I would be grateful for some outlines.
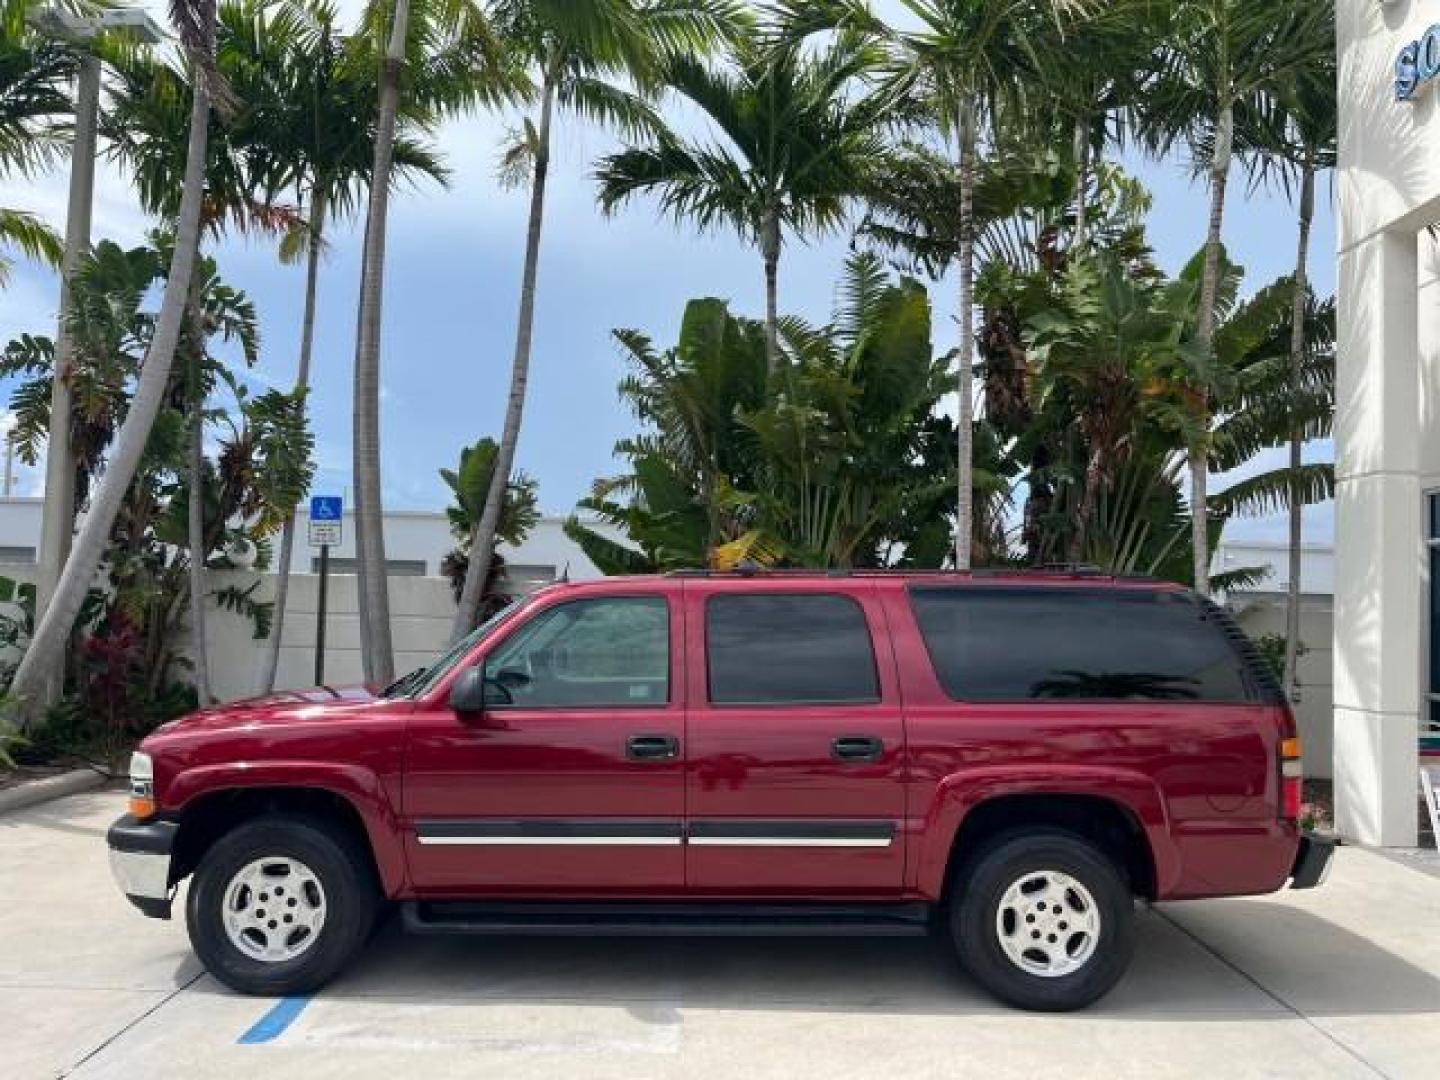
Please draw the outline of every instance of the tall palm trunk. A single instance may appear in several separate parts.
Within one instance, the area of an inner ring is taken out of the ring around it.
[[[772,377],[779,367],[778,320],[778,265],[781,247],[780,225],[777,213],[772,211],[767,213],[762,229],[760,241],[764,266],[766,315],[765,326],[765,340],[767,371]]]
[[[1298,695],[1297,665],[1300,645],[1300,601],[1302,588],[1303,494],[1301,479],[1303,434],[1299,424],[1292,426],[1289,449],[1291,484],[1289,504],[1289,576],[1287,592],[1285,651],[1284,658],[1284,689],[1293,701]],[[1295,292],[1292,310],[1292,333],[1290,363],[1290,381],[1292,392],[1299,384],[1307,345],[1305,319],[1308,296],[1308,261],[1315,202],[1316,170],[1312,156],[1307,154],[1303,169],[1300,203]]]
[[[61,268],[60,312],[55,351],[55,372],[52,383],[40,549],[38,553],[35,603],[37,615],[42,615],[48,606],[71,549],[76,517],[76,456],[72,439],[72,380],[75,345],[69,324],[73,280],[81,259],[89,248],[92,218],[97,131],[96,121],[102,71],[99,57],[86,52],[81,55],[75,110],[75,121],[64,255]],[[65,680],[63,664],[47,674],[39,693],[45,706],[58,702]]]
[[[502,433],[483,509],[472,535],[466,576],[451,634],[457,640],[477,625],[480,604],[494,559],[497,531],[509,484],[523,415],[531,356],[538,266],[550,153],[551,127],[559,64],[553,63],[548,65],[543,90],[537,140],[517,328],[509,394]]]
[[[1092,157],[1089,128],[1084,117],[1075,121],[1073,137],[1077,170],[1076,187],[1076,220],[1073,246],[1077,249],[1083,248],[1088,239],[1089,211],[1089,186],[1092,173]]]
[[[380,342],[387,215],[400,78],[404,62],[409,20],[409,0],[396,0],[393,24],[381,68],[374,160],[370,184],[365,246],[363,257],[354,383],[354,437],[355,509],[364,673],[368,682],[386,684],[394,679],[381,495],[379,414]]]
[[[1214,152],[1211,167],[1211,203],[1203,272],[1197,333],[1197,340],[1206,354],[1211,353],[1214,338],[1226,194],[1233,149],[1234,116],[1233,104],[1223,105],[1218,118]],[[1209,563],[1208,473],[1209,459],[1208,433],[1209,421],[1209,391],[1202,387],[1197,392],[1197,434],[1189,453],[1191,481],[1193,565],[1195,590],[1202,595],[1210,594]]]
[[[172,257],[161,307],[133,397],[99,485],[90,499],[90,508],[50,601],[14,676],[10,692],[23,703],[33,699],[50,672],[58,670],[69,635],[105,553],[116,517],[143,455],[154,421],[163,403],[179,339],[197,259],[204,188],[210,97],[201,66],[191,49],[192,68],[197,71],[193,92],[185,170]],[[213,41],[214,7],[206,13]]]
[[[974,330],[974,191],[976,180],[977,120],[973,98],[962,102],[960,125],[959,169],[961,194],[959,256],[959,306],[958,437],[957,504],[955,550],[956,570],[971,570],[974,526],[973,484],[974,462],[973,402]]]
[[[1087,464],[1081,504],[1079,508],[1069,551],[1070,562],[1078,564],[1083,562],[1088,542],[1088,533],[1094,518],[1104,476],[1103,451],[1096,445],[1091,451]]]
[[[187,528],[189,552],[189,574],[191,649],[197,695],[201,706],[211,702],[206,635],[205,603],[207,592],[205,559],[207,548],[204,517],[204,418],[203,365],[205,333],[199,295],[200,283],[197,275],[190,293],[187,311],[189,358],[189,394],[191,405],[189,440],[189,486],[187,512]]]
[[[321,186],[318,182],[314,187],[308,222],[309,233],[306,278],[299,357],[295,387],[296,393],[308,390],[314,334],[319,261],[322,248],[322,230],[326,206]],[[285,519],[281,533],[273,613],[262,679],[262,690],[266,693],[273,691],[277,676],[283,629],[287,606],[295,536],[295,520],[292,507]]]

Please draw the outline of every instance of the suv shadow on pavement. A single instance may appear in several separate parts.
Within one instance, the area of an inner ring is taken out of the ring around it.
[[[938,941],[925,939],[404,938],[393,920],[378,933],[353,969],[321,993],[326,1002],[383,1002],[397,1007],[527,1002],[538,1005],[623,1005],[636,1019],[668,1023],[679,1008],[949,1016],[1007,1012],[968,978]],[[1094,1012],[1116,1020],[1291,1020],[1295,1016],[1398,1015],[1431,1012],[1440,996],[1440,979],[1368,940],[1306,911],[1275,903],[1230,900],[1161,906],[1141,912],[1137,928],[1146,945],[1128,978]]]

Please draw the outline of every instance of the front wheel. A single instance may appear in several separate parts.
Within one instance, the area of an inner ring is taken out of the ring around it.
[[[1000,838],[962,868],[951,889],[950,931],[962,962],[972,976],[996,997],[1023,1008],[1044,1011],[1068,1011],[1088,1006],[1112,989],[1129,965],[1133,950],[1133,898],[1120,872],[1103,852],[1077,835],[1050,830],[1008,834]]]
[[[375,919],[378,895],[365,856],[343,832],[306,818],[275,815],[249,821],[223,836],[207,851],[195,873],[187,898],[187,926],[193,947],[208,970],[229,987],[243,993],[271,996],[307,993],[330,981],[364,944]]]

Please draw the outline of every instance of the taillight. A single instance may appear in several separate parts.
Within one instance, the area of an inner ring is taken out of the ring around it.
[[[1298,821],[1301,815],[1303,796],[1303,768],[1300,738],[1292,737],[1283,740],[1280,745],[1281,790],[1281,815],[1284,820]]]

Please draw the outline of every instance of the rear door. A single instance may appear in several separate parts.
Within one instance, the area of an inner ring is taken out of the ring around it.
[[[687,880],[691,893],[740,897],[889,895],[902,889],[904,865],[904,728],[882,606],[870,582],[782,579],[749,582],[690,580],[685,587],[687,673],[689,702],[686,788],[688,821]]]

